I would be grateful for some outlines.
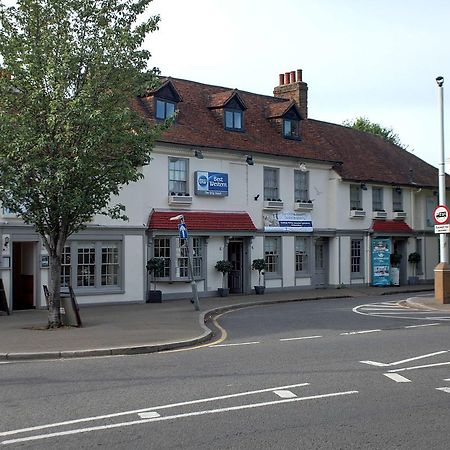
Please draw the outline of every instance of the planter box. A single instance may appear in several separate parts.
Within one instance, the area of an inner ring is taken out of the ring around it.
[[[192,196],[187,195],[189,196],[182,195],[178,196],[179,195],[169,195],[168,200],[169,205],[188,205],[192,204]]]
[[[406,212],[402,211],[397,211],[393,212],[393,219],[396,220],[403,220],[407,217]]]
[[[146,303],[162,303],[162,291],[158,290],[149,290],[147,293],[147,298]]]
[[[273,200],[266,200],[268,201],[264,201],[264,203],[263,208],[267,210],[282,210],[284,205],[283,201]]]
[[[387,212],[385,211],[373,211],[372,214],[373,219],[386,219],[387,217]]]
[[[256,296],[257,295],[263,295],[265,291],[265,286],[254,286]]]
[[[363,210],[351,210],[350,213],[350,217],[353,218],[365,218],[366,214],[367,213]]]
[[[294,206],[294,210],[299,211],[311,211],[313,208],[313,203],[311,202],[295,202]]]

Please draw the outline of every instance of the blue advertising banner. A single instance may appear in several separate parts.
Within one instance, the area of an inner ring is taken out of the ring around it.
[[[199,171],[195,171],[195,195],[212,196],[228,196],[228,174],[224,173],[211,172]]]
[[[385,239],[380,238],[378,239],[372,239],[372,286],[386,286],[390,285],[390,239]]]
[[[264,227],[264,232],[313,232],[313,226],[312,219],[310,213],[283,212],[281,213],[268,213],[263,215]]]

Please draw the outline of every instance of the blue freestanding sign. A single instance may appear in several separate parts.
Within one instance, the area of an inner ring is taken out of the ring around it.
[[[378,239],[372,239],[372,286],[390,286],[390,239],[384,239],[380,238]]]

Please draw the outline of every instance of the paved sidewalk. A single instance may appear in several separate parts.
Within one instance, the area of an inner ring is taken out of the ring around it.
[[[196,312],[189,300],[166,301],[159,304],[138,304],[107,306],[81,306],[80,311],[83,328],[64,328],[46,331],[47,311],[41,310],[17,311],[8,316],[0,312],[0,361],[98,356],[123,354],[146,353],[189,346],[210,340],[213,332],[204,325],[208,317],[221,311],[249,305],[330,298],[359,297],[405,293],[405,300],[411,294],[421,291],[433,291],[432,285],[381,288],[369,287],[311,290],[288,292],[267,293],[263,295],[231,295],[225,298],[217,297],[200,299],[201,311]],[[431,304],[433,297],[413,297],[414,307],[418,304],[426,308],[442,308],[450,310],[450,305]]]

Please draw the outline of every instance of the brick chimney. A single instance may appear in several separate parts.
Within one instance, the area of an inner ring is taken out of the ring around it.
[[[307,92],[308,88],[306,83],[302,81],[302,70],[298,69],[295,73],[295,71],[288,72],[279,75],[279,86],[275,87],[273,92],[274,96],[295,101],[299,109],[302,119],[307,119]]]

